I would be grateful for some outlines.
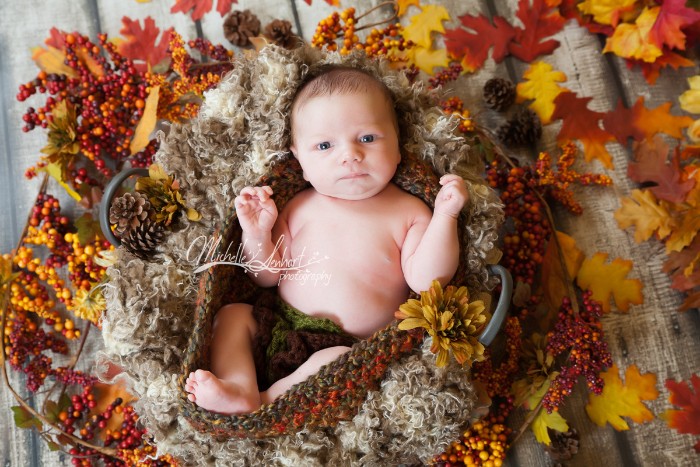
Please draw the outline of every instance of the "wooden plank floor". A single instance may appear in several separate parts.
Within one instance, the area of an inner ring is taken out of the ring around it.
[[[186,40],[201,35],[217,43],[224,43],[221,18],[214,10],[196,24],[187,16],[168,12],[175,0],[154,0],[150,3],[138,3],[134,0],[3,0],[0,11],[0,252],[8,252],[15,246],[38,188],[38,182],[23,179],[24,171],[37,161],[46,136],[40,131],[23,134],[21,116],[29,103],[20,103],[15,98],[19,84],[31,80],[38,72],[32,60],[30,48],[42,44],[51,27],[84,33],[95,39],[98,32],[106,32],[112,37],[118,37],[123,15],[139,20],[151,15],[161,29],[173,26]],[[622,368],[634,363],[643,371],[658,374],[660,398],[648,404],[655,415],[670,407],[662,381],[668,378],[688,380],[691,374],[700,372],[700,319],[696,310],[681,314],[675,311],[682,299],[669,288],[669,279],[661,270],[664,253],[661,244],[636,244],[630,235],[617,227],[612,215],[619,206],[619,196],[628,194],[634,187],[625,174],[629,153],[618,145],[609,145],[616,169],[607,173],[614,179],[615,187],[608,189],[583,189],[576,192],[585,209],[581,217],[558,215],[559,228],[574,236],[587,255],[600,251],[635,261],[632,276],[643,280],[645,303],[632,309],[629,314],[611,314],[605,317],[604,323],[615,362]],[[685,78],[698,73],[698,67],[675,73],[663,74],[655,86],[649,87],[638,71],[629,71],[621,60],[601,53],[603,44],[599,38],[570,23],[556,37],[562,44],[553,54],[542,58],[569,77],[565,86],[583,96],[593,97],[591,108],[601,111],[612,110],[620,99],[629,106],[643,95],[649,107],[655,107],[667,101],[673,102],[677,114],[677,98],[686,88]],[[595,427],[585,414],[583,395],[567,404],[564,414],[581,433],[581,450],[570,466],[675,466],[700,465],[700,457],[692,451],[693,437],[675,434],[659,419],[624,432]],[[15,427],[9,406],[17,405],[4,387],[0,392],[0,462],[6,466],[45,466],[70,465],[70,459],[61,453],[50,452],[35,434]],[[301,0],[239,0],[236,9],[248,8],[259,17],[263,25],[276,18],[290,20],[305,39],[309,40],[318,22],[334,10],[322,0],[314,0],[311,7]],[[499,65],[489,60],[484,68],[454,88],[455,94],[478,103],[484,81],[494,76],[507,77],[517,82],[528,65],[514,59],[508,59]],[[421,4],[440,3],[449,9],[454,23],[459,15],[482,13],[512,17],[518,0],[456,0],[434,1],[422,0]],[[547,466],[550,462],[531,434],[527,434],[512,451],[507,464],[513,466]],[[546,127],[540,149],[553,150],[558,128],[556,124]],[[341,1],[343,7],[354,6],[361,12],[381,2],[377,0]],[[21,378],[13,374],[12,385],[26,395]]]

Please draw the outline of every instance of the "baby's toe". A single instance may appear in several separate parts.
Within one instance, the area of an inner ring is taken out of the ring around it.
[[[188,394],[188,400],[190,400],[192,402],[196,402],[196,398],[194,394]]]

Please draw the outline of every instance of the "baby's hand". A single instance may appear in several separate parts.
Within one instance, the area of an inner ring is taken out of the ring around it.
[[[240,195],[235,198],[234,204],[242,230],[253,237],[262,237],[271,232],[278,216],[278,212],[275,203],[270,197],[273,193],[272,189],[268,186],[261,187],[246,187],[242,189]]]
[[[442,187],[436,198],[434,212],[448,215],[454,218],[457,218],[461,210],[469,199],[469,195],[464,180],[460,177],[453,174],[444,174],[439,181]]]

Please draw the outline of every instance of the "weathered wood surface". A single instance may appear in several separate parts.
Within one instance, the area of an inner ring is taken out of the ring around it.
[[[161,29],[172,26],[188,40],[200,34],[216,43],[224,43],[221,17],[212,10],[197,25],[186,15],[169,13],[173,0],[155,0],[149,3],[138,3],[134,0],[78,0],[18,1],[4,0],[0,5],[0,227],[0,252],[8,252],[15,246],[38,188],[38,181],[24,181],[23,172],[36,161],[45,142],[45,133],[38,131],[23,135],[21,116],[29,103],[20,103],[15,98],[19,84],[33,78],[37,71],[31,59],[30,47],[41,45],[51,27],[84,33],[94,38],[99,31],[114,37],[119,35],[122,16],[141,19],[151,15]],[[618,229],[612,214],[619,206],[619,197],[634,188],[625,174],[630,153],[616,143],[608,145],[616,167],[607,173],[615,180],[615,188],[586,188],[576,191],[586,210],[582,216],[574,217],[558,212],[557,217],[560,229],[574,236],[587,255],[600,251],[635,261],[632,276],[643,280],[645,303],[632,308],[628,314],[611,313],[603,320],[614,359],[621,368],[633,363],[644,371],[658,374],[660,398],[648,404],[655,415],[670,407],[663,381],[668,378],[687,380],[691,374],[700,371],[700,319],[696,310],[682,314],[675,311],[682,299],[669,288],[669,279],[661,270],[664,253],[661,244],[636,244],[630,235]],[[698,73],[697,67],[683,72],[663,74],[655,86],[649,86],[638,71],[629,71],[621,60],[603,55],[601,40],[571,22],[556,37],[562,44],[552,55],[540,58],[566,74],[569,80],[563,85],[582,96],[594,97],[590,108],[600,111],[612,110],[620,98],[630,106],[642,95],[650,108],[670,100],[678,113],[677,97],[686,89],[685,77]],[[649,466],[698,465],[700,458],[692,451],[693,437],[671,432],[660,418],[643,425],[633,424],[630,431],[618,433],[608,427],[599,429],[585,416],[583,390],[579,392],[562,413],[581,433],[581,452],[570,465]],[[0,389],[0,460],[4,466],[50,466],[71,464],[68,456],[49,451],[36,434],[16,428],[9,407],[16,404],[7,388]],[[315,0],[311,7],[301,0],[239,0],[237,9],[249,9],[259,17],[263,26],[275,18],[288,19],[306,40],[310,39],[318,22],[334,10],[323,1]],[[514,59],[508,59],[499,65],[490,60],[483,69],[451,87],[451,92],[475,104],[469,110],[481,112],[479,96],[484,82],[495,75],[518,81],[528,65]],[[459,15],[483,13],[513,17],[518,0],[499,2],[492,0],[422,0],[422,4],[442,4],[449,9],[453,22],[446,27],[456,27]],[[514,466],[543,466],[550,462],[531,434],[526,434],[512,452],[508,464]],[[554,150],[558,126],[547,126],[539,149]],[[382,2],[377,0],[342,1],[343,7],[354,6],[361,12]],[[11,373],[12,385],[26,398],[22,377]],[[497,123],[499,117],[483,112],[487,122]],[[391,14],[386,6],[374,13],[374,17]],[[586,169],[605,172],[597,163]]]

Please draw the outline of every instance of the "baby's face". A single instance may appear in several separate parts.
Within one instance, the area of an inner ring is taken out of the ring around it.
[[[290,148],[302,167],[305,177],[319,193],[332,197],[350,200],[359,200],[371,197],[382,191],[392,179],[401,158],[399,150],[398,136],[391,107],[379,89],[372,89],[365,93],[340,94],[314,97],[301,104],[296,110],[293,127],[294,143]]]

